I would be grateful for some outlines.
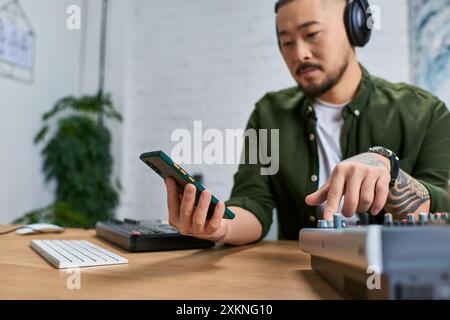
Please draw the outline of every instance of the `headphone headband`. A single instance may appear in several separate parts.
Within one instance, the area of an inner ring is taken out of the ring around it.
[[[368,25],[368,21],[373,18],[370,9],[370,5],[368,0],[348,0],[348,2],[345,10],[344,21],[348,37],[350,42],[353,46],[360,47],[364,47],[369,41],[371,37],[371,30]],[[278,0],[275,4],[275,14],[277,14],[281,6],[294,0]],[[277,34],[278,39],[278,27],[276,24]]]

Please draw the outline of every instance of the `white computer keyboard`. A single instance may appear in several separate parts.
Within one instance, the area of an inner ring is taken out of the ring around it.
[[[100,247],[86,240],[32,240],[30,246],[57,268],[68,268],[83,267],[107,265],[123,264],[127,264],[128,260],[110,251]]]

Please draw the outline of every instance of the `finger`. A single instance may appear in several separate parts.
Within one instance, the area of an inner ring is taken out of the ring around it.
[[[375,193],[375,197],[371,207],[370,211],[372,215],[376,215],[382,210],[386,203],[389,193],[389,181],[388,181],[384,178],[379,178],[376,184]]]
[[[337,213],[340,207],[340,203],[342,198],[345,181],[345,176],[338,174],[340,175],[335,175],[331,177],[330,185],[327,197],[327,204],[324,213],[324,219],[329,220],[333,218],[334,213]]]
[[[328,192],[329,190],[329,179],[326,183],[315,192],[307,196],[305,199],[306,204],[310,206],[316,206],[320,204],[325,201],[326,201]]]
[[[217,231],[219,230],[221,222],[222,221],[225,210],[225,204],[221,201],[219,201],[215,207],[214,212],[208,223],[207,228],[206,226],[206,231],[208,234],[212,234]]]
[[[366,177],[363,182],[361,187],[358,207],[357,210],[360,213],[364,213],[368,212],[374,200],[375,189],[377,180],[373,178]]]
[[[205,190],[201,194],[199,201],[193,215],[192,222],[192,228],[193,234],[199,234],[204,232],[204,227],[208,210],[209,205],[211,201],[211,195],[209,191]]]
[[[176,183],[172,178],[168,178],[165,180],[167,191],[167,202],[169,214],[169,223],[174,226],[177,227],[179,222],[180,210],[180,200],[179,193],[177,189]]]
[[[354,215],[358,206],[358,201],[359,203],[361,185],[363,180],[363,177],[356,174],[352,174],[345,184],[345,195],[343,208],[342,213],[345,217],[350,217]]]
[[[196,190],[195,186],[191,184],[187,184],[185,187],[181,203],[180,210],[180,218],[179,229],[181,233],[186,234],[190,233],[192,224],[192,217],[194,209],[195,202]]]

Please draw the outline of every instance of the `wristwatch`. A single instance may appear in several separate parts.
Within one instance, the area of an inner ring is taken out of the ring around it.
[[[399,172],[400,168],[399,167],[399,159],[396,154],[392,151],[386,148],[378,146],[376,146],[371,148],[367,151],[370,153],[374,153],[379,154],[389,159],[390,161],[390,173],[391,177],[389,185],[389,187],[393,187],[397,179]]]

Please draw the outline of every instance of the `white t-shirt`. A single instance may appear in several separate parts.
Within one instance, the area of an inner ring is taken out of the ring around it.
[[[313,106],[317,120],[316,128],[317,134],[317,141],[319,161],[319,187],[321,187],[330,177],[336,165],[342,161],[342,154],[340,142],[341,133],[344,122],[342,115],[343,108],[349,103],[339,104],[339,105],[327,103],[316,99]],[[326,206],[326,201],[319,206],[319,219],[323,219],[323,213]],[[348,224],[355,224],[357,220],[357,216],[356,215],[351,218],[345,218]],[[342,201],[341,203],[341,212],[342,210]]]

